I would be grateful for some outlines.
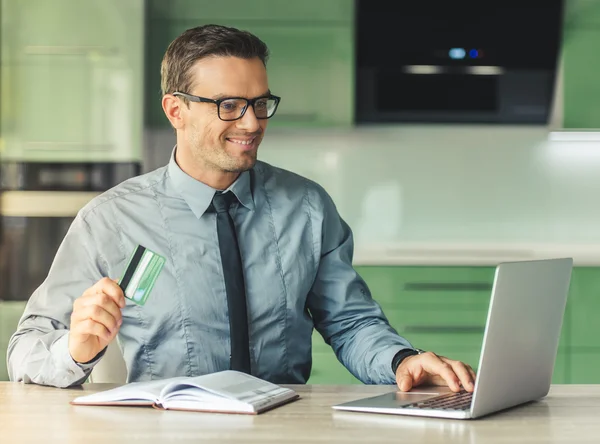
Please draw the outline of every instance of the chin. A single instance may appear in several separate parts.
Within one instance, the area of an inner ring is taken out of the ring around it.
[[[256,156],[251,156],[253,157],[248,156],[243,159],[241,159],[237,162],[231,164],[224,168],[227,171],[237,173],[241,173],[249,170],[253,168],[257,160]]]

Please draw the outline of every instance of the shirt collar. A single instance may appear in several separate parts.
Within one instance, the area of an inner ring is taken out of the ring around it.
[[[183,198],[194,213],[197,218],[201,217],[209,207],[212,201],[214,195],[217,190],[193,178],[183,171],[175,161],[176,146],[172,153],[168,167],[168,173],[177,191]],[[250,172],[245,170],[236,180],[233,184],[224,191],[232,191],[243,206],[252,211],[255,207],[252,194]]]

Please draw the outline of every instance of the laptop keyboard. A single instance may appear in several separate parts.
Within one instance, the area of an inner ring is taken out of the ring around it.
[[[460,410],[467,410],[470,408],[472,399],[473,392],[461,391],[456,393],[450,393],[438,396],[421,402],[418,402],[405,406],[409,408],[426,409]]]

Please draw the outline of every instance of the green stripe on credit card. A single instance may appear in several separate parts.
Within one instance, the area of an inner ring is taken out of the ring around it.
[[[119,282],[119,284],[124,293],[125,297],[140,305],[144,305],[148,298],[156,280],[165,262],[165,258],[139,244],[132,255],[126,268],[125,272]]]

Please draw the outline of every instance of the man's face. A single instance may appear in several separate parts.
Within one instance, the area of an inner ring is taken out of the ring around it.
[[[219,118],[216,104],[189,102],[189,110],[183,103],[181,111],[182,123],[182,135],[196,164],[201,168],[217,172],[240,173],[253,167],[256,161],[258,147],[263,138],[268,119],[257,119],[253,107],[249,106],[242,118],[234,121],[224,121]],[[193,82],[191,90],[182,92],[206,98],[217,99],[236,97],[251,99],[268,95],[269,91],[265,66],[259,58],[247,59],[232,57],[210,57],[196,62],[190,73]]]

